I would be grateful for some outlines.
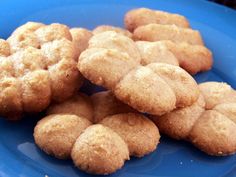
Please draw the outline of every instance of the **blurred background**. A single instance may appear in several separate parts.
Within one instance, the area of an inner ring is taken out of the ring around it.
[[[208,0],[210,1],[218,3],[232,8],[236,10],[236,0]]]

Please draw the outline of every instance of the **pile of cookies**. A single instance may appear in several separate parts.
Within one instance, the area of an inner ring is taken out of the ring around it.
[[[61,24],[53,24],[47,25],[33,22],[29,22],[17,28],[7,40],[0,40],[0,115],[10,120],[18,120],[24,115],[40,112],[46,110],[47,115],[38,122],[34,130],[35,143],[45,152],[60,159],[66,159],[71,158],[78,168],[92,174],[110,174],[121,168],[131,156],[141,157],[154,151],[157,147],[160,137],[159,132],[179,140],[186,140],[208,154],[219,156],[234,154],[236,150],[236,91],[225,83],[207,82],[198,85],[191,75],[211,69],[213,62],[211,51],[205,47],[202,37],[198,31],[190,28],[188,20],[184,16],[143,8],[127,11],[124,20],[126,29],[105,25],[99,26],[92,31],[81,28],[70,28]],[[101,86],[108,90],[88,96],[78,91],[85,78],[96,85]]]

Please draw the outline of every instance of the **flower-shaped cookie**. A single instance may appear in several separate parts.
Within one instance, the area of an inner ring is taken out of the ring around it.
[[[122,167],[125,161],[129,159],[129,156],[134,156],[141,157],[154,151],[156,148],[160,138],[159,131],[153,122],[141,114],[133,112],[132,108],[128,108],[128,106],[123,104],[114,98],[111,92],[106,91],[92,95],[91,99],[83,94],[80,94],[62,103],[53,105],[48,110],[49,115],[39,121],[36,126],[34,132],[35,143],[44,151],[49,154],[57,157],[63,159],[71,157],[75,165],[86,172],[96,174],[107,174],[112,173]],[[92,125],[94,117],[100,123]],[[108,108],[105,108],[100,105],[108,105]]]
[[[153,119],[159,128],[161,132],[173,138],[181,140],[181,139],[190,141],[192,143],[197,147],[208,154],[213,155],[219,156],[232,154],[236,152],[236,91],[234,90],[228,85],[224,83],[212,82],[207,82],[199,85],[202,94],[199,98],[197,102],[190,106],[180,109],[175,110],[167,114],[160,117],[154,116],[153,115]]]
[[[1,91],[0,96],[0,115],[9,119],[16,120],[22,117],[23,113],[35,113],[44,110],[52,101],[59,102],[63,101],[71,96],[82,85],[83,78],[76,67],[77,60],[75,56],[75,51],[74,46],[69,28],[67,26],[60,24],[45,25],[40,23],[29,22],[16,29],[6,41],[0,39],[0,87]]]
[[[78,67],[81,73],[88,79],[95,84],[99,85],[111,90],[118,99],[129,105],[138,111],[145,112],[156,115],[161,115],[172,110],[177,107],[182,107],[189,106],[198,99],[199,93],[198,87],[194,79],[183,69],[177,66],[161,63],[154,63],[144,66],[140,64],[141,60],[141,56],[135,43],[130,38],[112,31],[108,31],[93,36],[89,42],[89,48],[84,51],[80,56],[78,64]]]

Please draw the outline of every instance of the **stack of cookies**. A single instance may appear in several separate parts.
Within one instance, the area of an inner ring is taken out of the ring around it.
[[[220,156],[234,154],[236,150],[236,92],[227,83],[211,82],[197,84],[191,75],[211,69],[213,62],[211,51],[206,47],[200,34],[197,30],[191,29],[188,21],[184,16],[143,8],[130,10],[125,16],[124,21],[126,29],[105,25],[99,26],[92,31],[81,28],[70,28],[61,24],[53,24],[47,25],[33,22],[29,22],[16,29],[7,40],[0,40],[0,90],[0,115],[10,120],[17,120],[25,115],[39,112],[46,110],[47,115],[38,122],[34,130],[35,143],[45,152],[60,159],[66,159],[71,158],[76,166],[82,170],[94,174],[110,174],[121,168],[131,156],[141,157],[150,153],[156,149],[160,139],[159,132],[176,139],[189,141],[201,150],[210,155]],[[85,78],[95,85],[104,87],[107,91],[101,92],[88,96],[78,91]]]

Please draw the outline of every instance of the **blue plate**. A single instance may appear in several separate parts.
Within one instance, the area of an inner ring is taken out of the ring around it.
[[[214,57],[214,66],[212,70],[208,72],[199,74],[195,77],[198,82],[209,81],[223,81],[227,82],[236,88],[236,11],[209,2],[196,0],[178,0],[173,1],[169,0],[162,1],[152,0],[139,1],[129,0],[107,0],[99,1],[91,0],[71,1],[73,0],[33,1],[22,0],[20,1],[2,0],[0,3],[0,37],[7,38],[16,27],[28,21],[37,21],[47,23],[57,22],[64,23],[72,27],[85,27],[91,29],[101,24],[107,24],[119,26],[123,26],[123,17],[126,11],[133,8],[140,7],[146,7],[178,13],[186,16],[190,21],[193,28],[200,30],[207,46],[213,51]],[[186,142],[175,141],[165,137],[161,137],[161,143],[158,147],[157,151],[141,159],[133,158],[125,164],[123,168],[111,176],[116,177],[152,177],[156,176],[163,177],[236,177],[236,155],[227,157],[212,157],[205,154]],[[45,175],[59,177],[86,177],[90,175],[84,173],[74,167],[71,161],[58,160],[45,154],[35,146],[32,134],[34,126],[37,120],[36,117],[29,117],[18,123],[10,123],[2,119],[0,121],[0,177],[44,177]]]

